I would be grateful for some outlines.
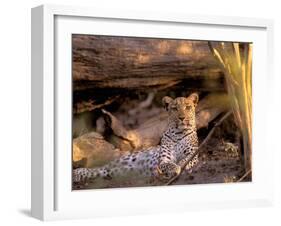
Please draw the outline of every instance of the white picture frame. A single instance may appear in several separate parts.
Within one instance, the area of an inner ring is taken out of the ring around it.
[[[44,5],[32,9],[32,187],[32,193],[31,210],[32,216],[42,220],[47,220],[94,217],[181,211],[215,208],[244,207],[271,205],[273,201],[273,179],[267,176],[273,169],[273,150],[267,149],[267,140],[264,134],[267,130],[266,120],[268,107],[264,108],[264,103],[270,104],[262,93],[271,92],[273,52],[273,24],[271,20],[247,18],[174,14],[166,13],[140,12],[105,10],[79,7]],[[178,37],[187,39],[245,41],[253,41],[254,45],[253,60],[253,148],[253,181],[248,183],[193,185],[158,187],[111,189],[86,191],[71,191],[71,135],[71,73],[71,50],[69,40],[69,35],[76,32],[91,34],[105,34],[150,37]]]

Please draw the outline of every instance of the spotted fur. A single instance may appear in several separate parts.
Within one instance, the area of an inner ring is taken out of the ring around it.
[[[100,178],[109,180],[116,179],[129,178],[135,180],[141,179],[150,181],[156,178],[164,181],[168,181],[179,175],[181,171],[180,161],[193,154],[198,149],[198,142],[196,130],[195,109],[198,102],[198,95],[194,93],[187,97],[180,97],[173,99],[167,96],[163,98],[163,104],[169,115],[168,120],[169,120],[167,129],[162,136],[161,141],[159,146],[127,155],[113,161],[103,167],[90,169],[91,168],[81,168],[73,170],[73,181],[78,182]],[[194,165],[199,161],[197,155],[187,166],[187,170],[191,170]]]

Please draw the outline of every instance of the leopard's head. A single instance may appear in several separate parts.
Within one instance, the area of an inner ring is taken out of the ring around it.
[[[165,109],[168,111],[169,115],[169,120],[170,122],[174,122],[178,129],[185,130],[190,128],[191,127],[196,127],[196,121],[195,116],[196,114],[195,109],[197,105],[199,98],[198,94],[193,92],[190,96],[186,97],[180,97],[173,99],[172,98],[167,96],[163,97],[162,101]]]

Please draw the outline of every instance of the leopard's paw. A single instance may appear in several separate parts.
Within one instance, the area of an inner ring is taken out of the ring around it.
[[[175,163],[171,162],[163,162],[159,164],[157,168],[157,175],[160,180],[164,181],[168,181],[176,177],[180,174],[181,170],[181,167]]]

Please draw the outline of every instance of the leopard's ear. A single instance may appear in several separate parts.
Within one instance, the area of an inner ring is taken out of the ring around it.
[[[165,109],[165,110],[169,110],[168,109],[169,104],[174,100],[170,97],[166,96],[162,98],[162,103]]]
[[[192,102],[194,103],[195,107],[196,106],[199,100],[199,95],[197,93],[193,93],[187,98],[193,101]]]

